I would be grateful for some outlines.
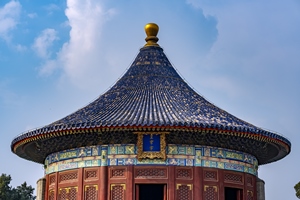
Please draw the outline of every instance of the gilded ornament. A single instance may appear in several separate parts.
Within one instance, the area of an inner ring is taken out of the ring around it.
[[[152,160],[156,158],[161,159],[165,161],[166,159],[166,144],[165,135],[170,133],[168,132],[135,132],[135,134],[138,134],[137,149],[138,147],[138,154],[137,156],[139,161],[146,158],[152,159]],[[147,151],[147,152],[143,150],[144,144],[143,145],[143,140],[145,135],[159,135],[160,137],[160,151]]]

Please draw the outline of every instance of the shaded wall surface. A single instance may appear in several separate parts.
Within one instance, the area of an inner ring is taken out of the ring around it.
[[[36,196],[36,200],[43,200],[45,199],[46,183],[46,178],[42,178],[37,181]]]
[[[258,178],[257,179],[257,184],[256,182],[257,186],[257,200],[265,200],[265,183],[262,179]]]

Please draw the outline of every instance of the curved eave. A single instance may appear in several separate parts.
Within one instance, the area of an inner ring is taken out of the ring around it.
[[[277,134],[264,130],[242,120],[213,105],[198,94],[180,77],[167,58],[160,47],[143,47],[131,66],[121,79],[109,90],[93,102],[71,114],[42,128],[27,132],[15,138],[12,142],[11,147],[12,151],[21,157],[42,164],[47,154],[62,150],[62,145],[65,148],[85,146],[91,143],[91,137],[95,137],[97,143],[102,141],[97,137],[97,133],[105,133],[105,137],[110,136],[106,133],[117,133],[122,140],[123,135],[135,131],[170,131],[180,139],[179,132],[185,135],[195,144],[203,145],[203,140],[207,140],[208,145],[250,152],[257,157],[260,165],[276,161],[286,156],[290,151],[291,143],[285,138]],[[233,143],[235,138],[245,145],[240,148],[237,143]],[[56,144],[58,138],[69,144],[64,146],[64,143]],[[254,142],[259,148],[253,147],[245,142]],[[173,143],[188,142],[184,140],[177,142],[174,138]],[[231,141],[227,144],[223,140],[224,135],[226,140]],[[43,142],[51,148],[43,147]],[[111,144],[105,138],[105,144]],[[211,134],[205,135],[207,130]],[[192,138],[199,138],[193,142]],[[130,142],[136,142],[131,138]],[[74,144],[67,140],[73,140]],[[86,142],[79,141],[80,139]]]
[[[27,150],[31,147],[31,151],[36,142],[44,140],[49,140],[65,136],[77,134],[102,133],[105,132],[117,132],[130,131],[130,132],[147,131],[187,132],[190,134],[197,134],[210,133],[220,135],[225,135],[231,137],[236,137],[251,141],[256,141],[262,144],[260,146],[266,146],[268,154],[272,151],[272,156],[267,159],[262,158],[259,154],[255,155],[257,158],[260,165],[269,163],[274,162],[284,157],[290,153],[291,147],[291,143],[285,138],[273,133],[265,131],[265,134],[259,133],[254,133],[247,130],[230,130],[222,129],[222,127],[215,128],[203,127],[168,126],[163,127],[159,126],[116,126],[114,127],[99,127],[79,128],[55,130],[50,130],[43,132],[36,130],[36,133],[26,137],[24,134],[14,139],[11,145],[11,150],[18,155],[23,158],[39,163],[43,163],[46,156],[52,152],[47,152],[47,149],[43,149],[42,150],[43,146],[34,149],[35,153],[31,153]],[[223,145],[222,147],[239,150],[238,143],[235,147]],[[38,158],[35,155],[41,150],[46,153]],[[246,152],[250,152],[252,149],[246,149]],[[83,146],[88,145],[84,143],[79,143]]]

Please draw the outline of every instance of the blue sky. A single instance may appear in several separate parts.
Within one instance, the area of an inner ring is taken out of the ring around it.
[[[0,2],[0,138],[1,157],[0,173],[12,174],[14,187],[25,181],[34,186],[37,180],[43,176],[43,165],[24,160],[11,153],[10,144],[13,138],[24,131],[46,125],[63,117],[86,105],[108,89],[127,69],[145,42],[144,24],[154,22],[160,26],[159,43],[174,66],[193,88],[211,102],[234,115],[257,126],[275,131],[287,137],[292,143],[292,153],[282,160],[259,168],[259,175],[266,183],[266,198],[275,200],[296,199],[293,187],[300,179],[299,167],[300,139],[298,124],[300,116],[300,61],[299,57],[300,47],[300,2],[296,0],[237,1],[229,0],[179,0],[175,1],[157,0],[126,0],[49,0],[37,1],[27,0],[13,1],[5,0]]]

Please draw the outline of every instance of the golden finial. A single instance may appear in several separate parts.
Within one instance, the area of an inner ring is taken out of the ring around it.
[[[157,24],[153,23],[149,23],[145,25],[145,30],[147,37],[145,39],[147,43],[146,42],[145,46],[160,46],[157,43],[158,40],[160,40],[156,37],[159,30],[159,28]]]

